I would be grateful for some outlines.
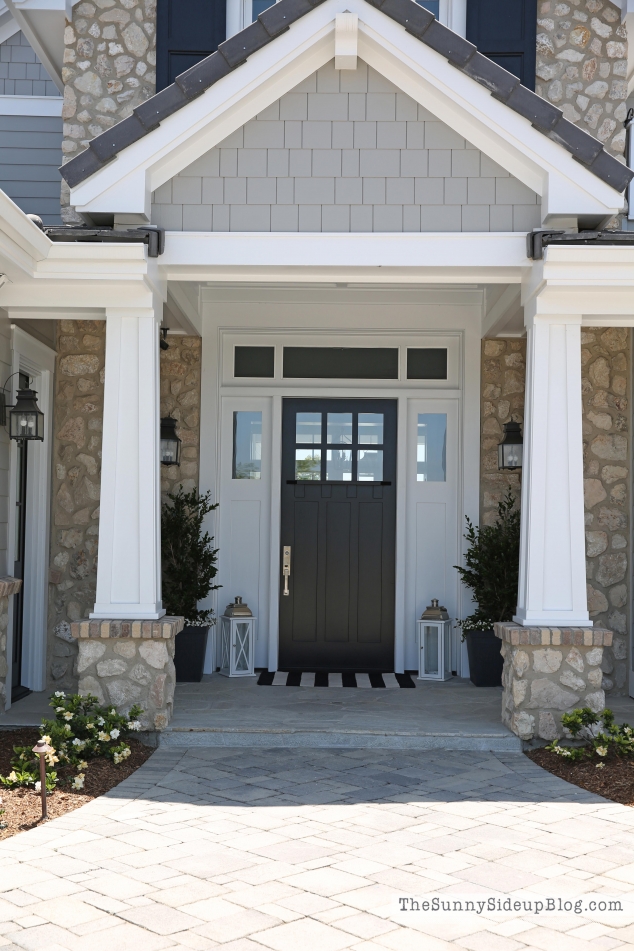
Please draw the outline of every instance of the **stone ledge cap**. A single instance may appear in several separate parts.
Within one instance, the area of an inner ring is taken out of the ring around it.
[[[121,639],[125,638],[144,639],[168,639],[181,632],[184,626],[184,618],[166,616],[158,620],[147,620],[133,619],[129,620],[115,619],[101,619],[85,620],[71,623],[71,633],[74,638],[81,639],[89,638],[96,639]]]
[[[525,627],[511,623],[503,622],[498,622],[494,624],[494,634],[505,642],[514,645],[543,646],[608,647],[612,645],[613,635],[611,630],[600,627],[584,628],[578,627]]]
[[[20,579],[9,576],[0,577],[0,599],[18,593],[22,585],[22,580]]]

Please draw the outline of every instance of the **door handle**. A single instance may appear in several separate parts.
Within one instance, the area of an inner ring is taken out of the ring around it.
[[[291,546],[283,546],[283,569],[284,585],[283,596],[289,596],[290,593],[288,583],[291,571]]]

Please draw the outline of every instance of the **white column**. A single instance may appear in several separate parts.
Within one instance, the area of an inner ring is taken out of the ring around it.
[[[587,609],[584,522],[580,337],[581,316],[527,315],[527,363],[522,490],[520,567],[517,614],[513,620],[525,626],[592,626]]]
[[[158,619],[164,615],[161,597],[160,543],[159,418],[159,330],[162,314],[162,303],[157,300],[153,308],[107,309],[104,405],[98,571],[96,601],[92,618]]]

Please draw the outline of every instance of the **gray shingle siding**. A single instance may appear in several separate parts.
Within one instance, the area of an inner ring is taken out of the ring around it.
[[[55,117],[29,116],[0,116],[0,188],[26,213],[37,213],[47,225],[61,225],[60,208],[60,189],[61,179],[58,167],[61,163],[62,119]]]
[[[153,199],[153,222],[170,230],[203,231],[373,231],[377,232],[462,231],[528,231],[541,223],[539,197],[360,60],[356,71],[335,71],[333,60],[155,192]]]
[[[0,95],[56,96],[60,95],[59,90],[44,68],[22,32],[18,32],[0,45]]]

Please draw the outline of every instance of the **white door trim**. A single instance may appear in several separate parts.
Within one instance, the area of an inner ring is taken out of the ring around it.
[[[48,570],[50,535],[50,514],[53,390],[56,352],[13,324],[11,328],[12,374],[24,372],[33,378],[33,388],[37,390],[39,408],[44,414],[45,437],[43,442],[34,442],[29,446],[28,463],[25,558],[23,662],[22,666],[22,682],[33,691],[43,691],[46,686],[46,661],[48,598]],[[10,575],[15,559],[15,518],[17,463],[17,444],[12,440],[10,452],[7,564]],[[13,623],[13,599],[11,599],[7,637],[7,658],[12,657]],[[14,403],[18,377],[14,375],[9,382],[9,400]],[[12,669],[9,663],[6,709],[10,707]]]

